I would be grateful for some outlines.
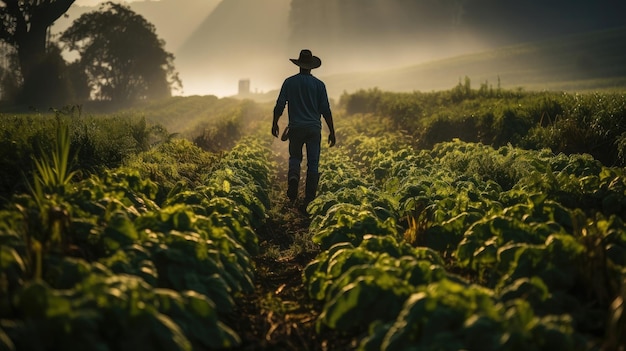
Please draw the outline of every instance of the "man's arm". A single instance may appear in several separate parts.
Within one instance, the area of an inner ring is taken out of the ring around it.
[[[329,147],[333,147],[335,145],[336,141],[334,125],[332,116],[332,112],[330,110],[323,114],[323,116],[329,129],[329,134],[328,141]]]
[[[321,114],[325,120],[327,125],[329,129],[329,134],[328,141],[329,147],[333,147],[336,142],[334,125],[333,120],[332,113],[325,84],[320,81],[321,85],[320,94],[320,102],[321,100],[320,108]]]
[[[280,92],[273,111],[272,136],[278,137],[279,131],[278,121],[283,113],[287,102],[286,98],[285,89],[284,82]]]
[[[272,127],[272,134],[274,137],[278,137],[279,134],[279,130],[278,121],[282,113],[276,113],[276,109],[274,112]]]

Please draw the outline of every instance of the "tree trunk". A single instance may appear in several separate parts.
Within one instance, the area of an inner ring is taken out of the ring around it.
[[[18,51],[18,55],[21,72],[24,80],[31,79],[30,74],[45,56],[46,50],[46,37],[48,28],[61,16],[62,16],[76,0],[47,0],[39,1],[37,5],[31,5],[30,9],[27,5],[20,5],[20,1],[16,0],[0,0],[0,2],[6,5],[5,11],[15,20],[16,26],[15,32],[11,41]]]
[[[31,79],[31,73],[42,60],[44,59],[46,51],[46,41],[47,27],[38,23],[31,25],[30,30],[19,40],[17,50],[18,48],[18,55],[22,76],[25,82]]]

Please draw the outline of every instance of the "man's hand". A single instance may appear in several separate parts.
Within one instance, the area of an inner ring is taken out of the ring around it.
[[[336,141],[335,135],[334,133],[330,133],[328,139],[328,143],[329,147],[333,147],[335,145]]]
[[[277,123],[273,123],[272,128],[272,135],[277,138],[278,138],[279,132],[279,127]]]

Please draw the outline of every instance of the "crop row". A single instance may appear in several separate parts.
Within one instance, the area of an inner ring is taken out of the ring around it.
[[[223,322],[222,316],[233,310],[235,294],[253,290],[253,264],[250,257],[258,251],[257,239],[253,230],[264,218],[269,205],[267,192],[270,174],[267,146],[256,139],[244,139],[214,165],[200,186],[189,190],[182,181],[172,188],[163,203],[157,204],[158,184],[139,176],[138,170],[127,168],[114,169],[76,183],[65,184],[40,196],[41,192],[16,197],[11,207],[0,212],[0,321],[0,348],[26,350],[183,350],[231,347],[240,344],[240,337]]]
[[[438,144],[431,150],[416,151],[392,136],[369,137],[357,134],[347,136],[345,147],[329,154],[322,166],[322,194],[308,208],[315,215],[310,228],[313,240],[319,243],[324,251],[306,268],[303,276],[311,297],[325,302],[317,327],[351,331],[368,326],[368,336],[361,341],[362,350],[400,350],[418,346],[449,350],[587,349],[595,346],[593,337],[617,340],[626,318],[611,303],[621,301],[622,282],[626,276],[626,228],[623,224],[626,182],[621,169],[604,167],[592,158],[584,155],[554,155],[547,151],[526,151],[508,146],[497,149],[478,144],[455,141]]]

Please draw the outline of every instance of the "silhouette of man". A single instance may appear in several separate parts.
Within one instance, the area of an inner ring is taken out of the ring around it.
[[[328,143],[330,147],[334,146],[336,141],[333,120],[325,84],[311,74],[311,70],[321,66],[321,60],[312,54],[311,50],[303,49],[297,59],[289,59],[300,68],[299,73],[284,80],[273,113],[272,135],[277,138],[279,133],[278,121],[287,105],[288,109],[288,124],[287,128],[289,143],[289,162],[287,195],[293,204],[297,201],[301,164],[303,156],[303,146],[306,146],[307,164],[305,191],[305,197],[300,209],[305,211],[308,204],[315,198],[319,180],[319,173],[318,169],[320,156],[322,123],[321,118],[322,115],[329,129]]]

